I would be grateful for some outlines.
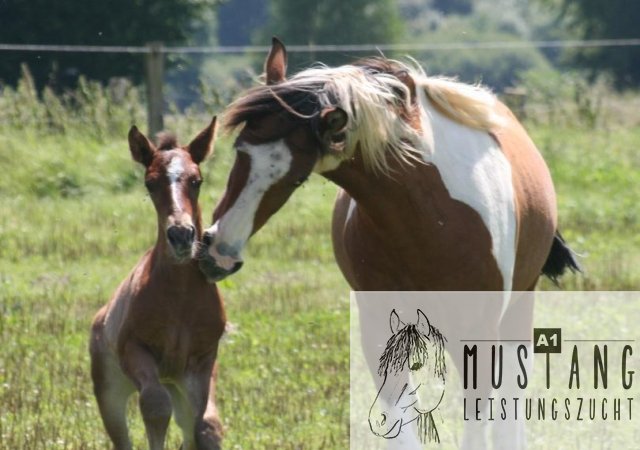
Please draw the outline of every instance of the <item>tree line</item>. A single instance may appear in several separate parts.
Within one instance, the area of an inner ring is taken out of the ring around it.
[[[153,41],[161,41],[166,45],[239,45],[268,43],[271,35],[276,35],[289,44],[360,44],[413,42],[417,39],[427,42],[440,36],[459,41],[487,36],[531,38],[532,30],[526,31],[529,1],[494,2],[496,8],[516,4],[520,9],[515,19],[493,24],[488,0],[269,0],[121,0],[55,0],[0,0],[0,43],[87,45],[141,45]],[[138,83],[142,80],[143,70],[140,56],[121,54],[40,53],[2,52],[0,56],[0,82],[13,86],[20,75],[20,65],[26,62],[39,86],[47,85],[60,89],[75,83],[79,75],[105,82],[114,77],[127,77]],[[639,38],[635,18],[640,16],[640,3],[626,0],[536,0],[533,4],[546,14],[548,21],[541,29],[551,37],[594,39]],[[640,47],[601,48],[548,52],[543,56],[558,66],[584,69],[593,77],[604,73],[609,74],[618,88],[638,87],[640,83]],[[302,66],[317,60],[330,64],[349,62],[343,54],[327,53],[292,57],[292,66]],[[169,67],[186,66],[195,74],[198,69],[198,60],[173,57],[168,60]],[[515,54],[504,58],[503,64],[514,66],[532,64],[529,60],[522,62],[522,55]],[[461,71],[468,63],[466,54],[458,57]],[[491,60],[487,72],[500,64]],[[467,17],[475,17],[473,22],[465,21]],[[507,16],[515,11],[501,11]],[[497,83],[509,83],[501,79]]]

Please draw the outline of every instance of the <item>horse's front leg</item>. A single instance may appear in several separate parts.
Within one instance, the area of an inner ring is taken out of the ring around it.
[[[524,374],[531,374],[533,369],[533,347],[532,342],[525,339],[532,339],[534,300],[534,292],[528,292],[520,295],[510,306],[506,312],[500,324],[500,337],[508,341],[502,343],[504,360],[502,384],[495,399],[500,402],[499,398],[504,398],[512,407],[505,420],[495,420],[493,427],[493,436],[494,450],[522,450],[526,448],[526,424],[522,402],[512,403],[514,398],[522,397],[523,390],[518,386],[518,379]],[[510,340],[519,340],[518,342]]]
[[[475,386],[473,374],[474,370],[473,363],[474,358],[470,356],[466,357],[463,351],[459,351],[452,359],[463,383],[463,390],[464,404],[463,411],[464,417],[463,434],[460,446],[461,450],[485,450],[489,447],[487,443],[489,424],[489,398],[492,392],[491,375],[491,358],[486,356],[490,354],[490,343],[479,342],[475,344],[477,355],[475,371],[477,375]],[[467,361],[466,368],[467,384],[464,390],[465,367],[465,357]],[[497,332],[492,338],[497,339]]]
[[[217,364],[208,361],[192,372],[188,372],[176,387],[174,397],[176,420],[183,433],[183,443],[180,450],[219,450],[222,437],[222,426],[215,403],[215,390],[217,375]]]
[[[140,393],[139,404],[145,427],[150,450],[162,450],[172,412],[172,406],[170,393],[160,382],[157,364],[152,356],[146,349],[135,343],[126,343],[122,356],[122,365],[125,372],[133,382]]]

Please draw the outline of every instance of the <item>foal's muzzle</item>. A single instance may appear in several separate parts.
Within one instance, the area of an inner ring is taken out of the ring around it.
[[[192,249],[195,237],[195,228],[190,225],[186,226],[180,225],[173,225],[168,227],[166,233],[167,239],[177,257],[181,259],[191,256]]]

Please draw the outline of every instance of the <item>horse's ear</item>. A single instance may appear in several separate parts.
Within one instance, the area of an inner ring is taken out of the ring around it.
[[[397,78],[404,84],[406,85],[409,91],[411,98],[411,102],[415,102],[417,98],[416,93],[416,86],[415,81],[412,76],[408,72],[403,70],[396,74]]]
[[[287,59],[287,53],[284,45],[278,38],[274,37],[272,39],[272,46],[265,62],[264,69],[266,76],[266,81],[267,85],[272,85],[280,83],[286,79]]]
[[[342,108],[336,107],[327,107],[321,111],[320,115],[319,132],[320,138],[325,149],[336,151],[343,151],[346,144],[346,128],[348,121],[348,115]]]
[[[405,325],[400,319],[394,308],[390,314],[390,326],[391,330],[394,335]]]
[[[217,117],[214,116],[210,124],[196,136],[186,148],[188,152],[189,152],[194,163],[199,164],[207,158],[213,151],[215,137],[217,126],[216,128]]]
[[[421,333],[427,336],[429,336],[431,329],[429,321],[425,314],[419,309],[417,311],[418,319],[416,323],[416,326]]]
[[[128,136],[129,147],[133,159],[146,167],[150,166],[154,153],[157,151],[155,147],[148,138],[141,133],[135,125],[131,127]]]

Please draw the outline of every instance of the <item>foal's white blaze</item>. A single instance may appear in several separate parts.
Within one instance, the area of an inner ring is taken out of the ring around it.
[[[451,197],[468,205],[480,215],[492,238],[492,251],[503,279],[503,290],[510,291],[512,287],[516,248],[516,220],[514,191],[510,163],[493,138],[485,131],[476,130],[455,122],[439,113],[431,104],[423,89],[418,89],[418,98],[422,107],[421,119],[424,136],[424,160],[436,166]]]
[[[171,192],[171,199],[174,212],[175,211],[181,211],[181,206],[179,188],[179,184],[178,182],[184,171],[184,165],[182,157],[178,156],[174,156],[171,160],[167,168],[167,175],[169,179]]]
[[[242,143],[237,147],[237,151],[246,152],[250,157],[250,171],[244,188],[230,209],[207,231],[214,236],[213,245],[209,246],[209,254],[223,269],[231,270],[252,231],[256,212],[266,191],[285,176],[290,169],[292,158],[290,150],[283,140],[257,145]]]

